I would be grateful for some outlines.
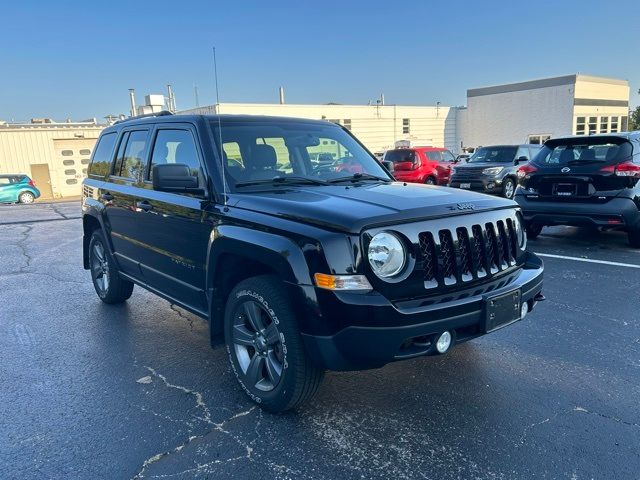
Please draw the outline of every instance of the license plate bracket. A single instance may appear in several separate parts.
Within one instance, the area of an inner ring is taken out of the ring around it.
[[[465,189],[469,189],[471,188],[471,184],[469,183],[460,183],[460,188]]]
[[[521,311],[521,290],[514,290],[507,293],[487,298],[485,302],[485,334],[494,331],[510,324],[520,319]]]
[[[575,196],[577,192],[577,184],[573,183],[556,183],[553,186],[552,194],[556,196]]]

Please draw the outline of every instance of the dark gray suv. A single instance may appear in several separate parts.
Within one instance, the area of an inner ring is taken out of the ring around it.
[[[517,184],[517,171],[519,164],[532,160],[541,149],[541,145],[497,145],[478,148],[466,163],[461,163],[454,167],[450,179],[449,186],[459,188],[474,190],[489,193],[499,194],[509,199],[513,198]]]

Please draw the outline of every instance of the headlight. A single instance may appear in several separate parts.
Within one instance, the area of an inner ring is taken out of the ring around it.
[[[515,227],[517,241],[519,246],[522,250],[526,249],[527,240],[524,223],[522,219],[520,213],[516,214]]]
[[[482,174],[486,175],[490,175],[494,176],[499,174],[500,173],[501,173],[504,168],[505,167],[489,167],[491,168],[486,168],[482,170]]]
[[[396,235],[388,232],[382,232],[377,234],[372,238],[368,248],[368,259],[374,273],[381,278],[389,278],[398,275],[402,270],[406,261],[406,253],[403,245]]]

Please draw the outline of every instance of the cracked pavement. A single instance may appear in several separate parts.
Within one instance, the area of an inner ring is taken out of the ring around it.
[[[89,478],[384,479],[638,478],[640,467],[640,295],[640,269],[546,258],[545,301],[523,322],[461,346],[444,356],[416,359],[365,372],[329,373],[315,400],[297,412],[271,416],[253,405],[235,382],[223,347],[209,348],[206,322],[137,287],[131,300],[120,306],[105,306],[98,299],[82,266],[79,206],[75,204],[0,206],[0,435],[2,478]],[[640,252],[627,249],[624,234],[599,234],[576,229],[549,228],[529,247],[538,252],[640,265]]]

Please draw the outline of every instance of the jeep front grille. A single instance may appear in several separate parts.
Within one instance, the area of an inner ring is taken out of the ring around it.
[[[514,222],[511,218],[507,218],[481,224],[476,224],[449,229],[419,233],[419,240],[420,252],[425,288],[429,289],[441,286],[449,286],[491,276],[515,265],[518,248]]]

